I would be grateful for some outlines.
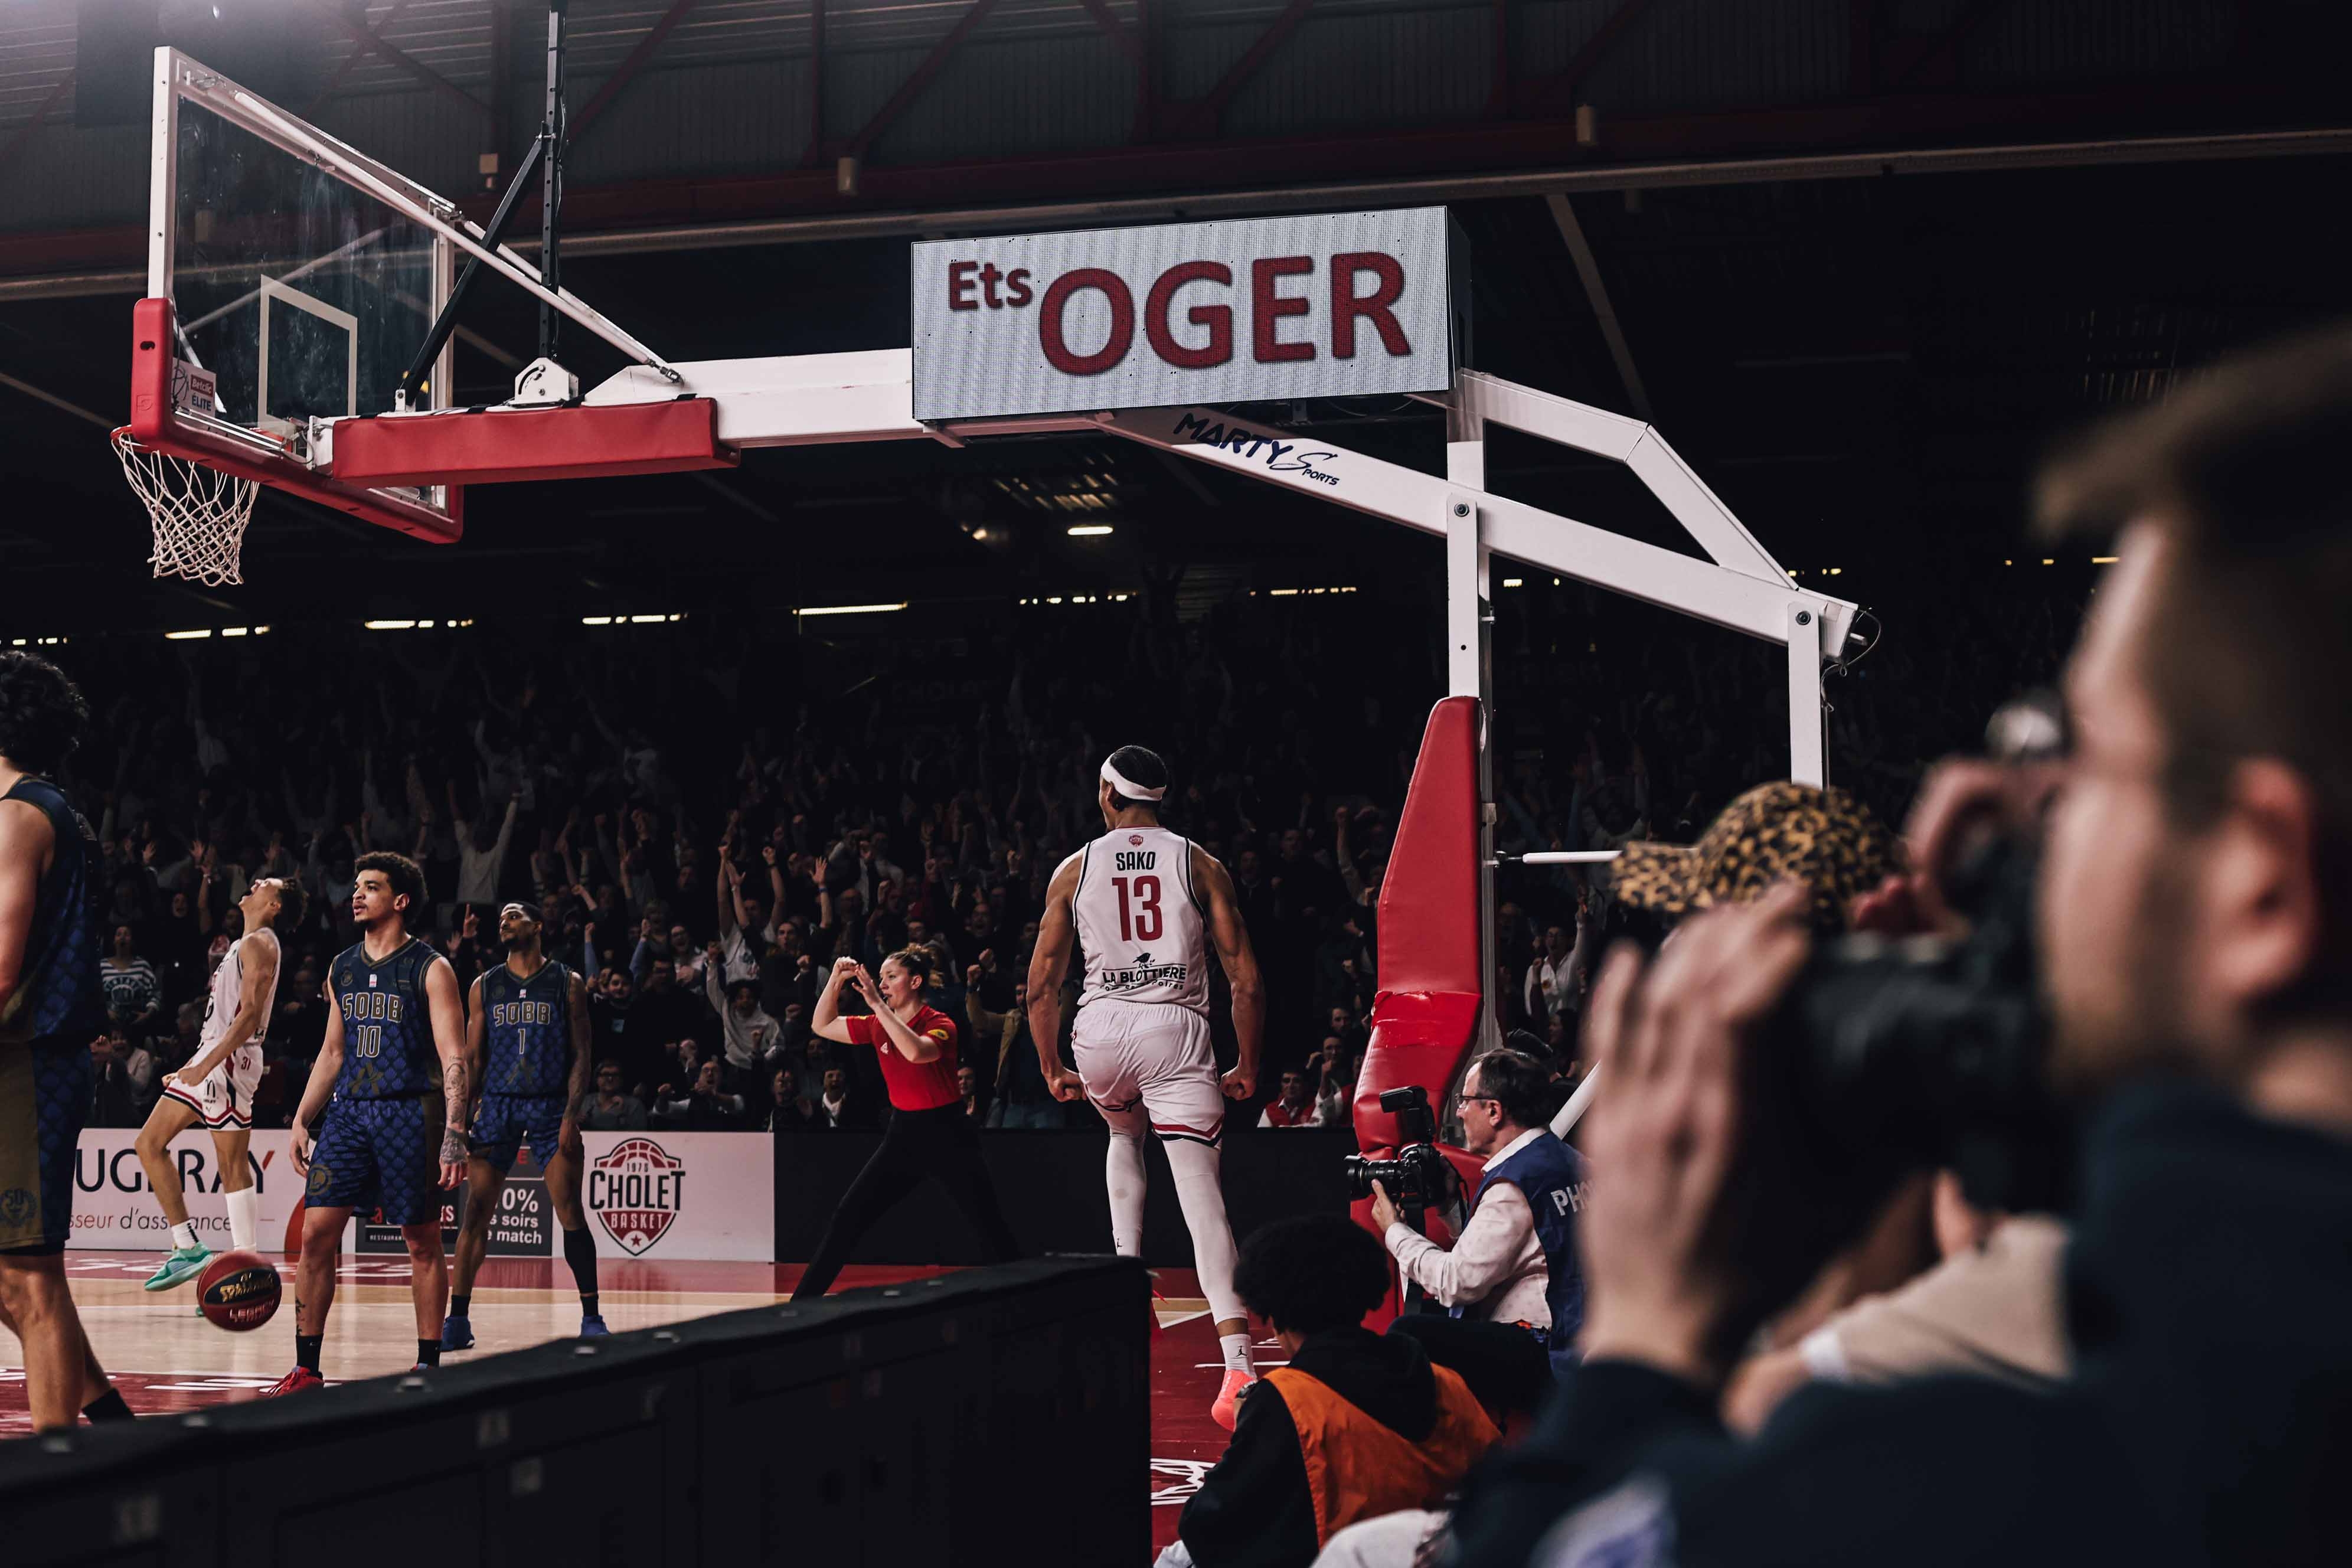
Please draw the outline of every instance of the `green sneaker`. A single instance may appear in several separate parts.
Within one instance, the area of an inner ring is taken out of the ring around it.
[[[214,1257],[212,1250],[200,1243],[193,1248],[175,1248],[167,1255],[156,1271],[143,1285],[147,1291],[161,1291],[170,1289],[196,1278]]]

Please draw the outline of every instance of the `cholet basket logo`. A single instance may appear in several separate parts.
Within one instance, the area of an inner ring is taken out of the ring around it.
[[[625,1140],[592,1163],[587,1173],[585,1202],[615,1242],[632,1256],[641,1256],[654,1247],[676,1221],[682,1208],[686,1162],[672,1155],[650,1138],[637,1137]]]

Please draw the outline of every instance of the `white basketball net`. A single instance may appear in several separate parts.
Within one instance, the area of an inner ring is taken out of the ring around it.
[[[125,431],[116,431],[112,439],[128,481],[152,518],[152,542],[151,563],[154,577],[176,576],[215,586],[241,584],[241,542],[257,499],[258,484],[188,459],[139,447]]]

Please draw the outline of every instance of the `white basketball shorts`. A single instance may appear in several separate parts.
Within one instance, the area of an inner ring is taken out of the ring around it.
[[[250,1043],[233,1051],[191,1093],[175,1081],[167,1081],[164,1094],[193,1109],[206,1128],[215,1131],[250,1129],[255,1094],[264,1070],[264,1050],[258,1043]]]
[[[1221,1092],[1208,1020],[1192,1008],[1178,1005],[1122,1002],[1105,998],[1080,1008],[1072,1032],[1073,1057],[1089,1098],[1116,1131],[1139,1137],[1146,1125],[1162,1140],[1186,1140],[1215,1148],[1221,1142],[1226,1101]]]

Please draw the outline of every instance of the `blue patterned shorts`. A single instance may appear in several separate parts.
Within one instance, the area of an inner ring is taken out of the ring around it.
[[[381,1209],[383,1223],[400,1226],[420,1224],[438,1217],[443,1201],[438,1154],[444,1129],[444,1101],[438,1091],[396,1099],[334,1100],[328,1108],[313,1150],[306,1193],[306,1204],[312,1208],[349,1208],[365,1212]]]
[[[556,1152],[558,1136],[567,1101],[564,1096],[520,1096],[485,1091],[477,1109],[469,1140],[470,1152],[502,1173],[514,1165],[520,1145],[528,1143],[538,1164],[543,1168]]]
[[[26,1256],[61,1253],[69,1237],[75,1192],[75,1168],[79,1140],[95,1090],[96,1070],[87,1040],[61,1041],[53,1037],[26,1045],[0,1045],[0,1251]]]

